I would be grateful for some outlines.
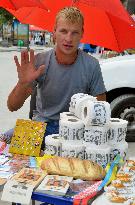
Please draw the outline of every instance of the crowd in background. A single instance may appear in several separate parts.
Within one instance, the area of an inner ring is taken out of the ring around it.
[[[52,34],[51,33],[43,32],[31,32],[30,37],[30,44],[32,45],[36,44],[34,45],[47,45],[45,46],[49,45],[48,46],[51,44],[52,46],[52,40],[53,42],[52,38]]]

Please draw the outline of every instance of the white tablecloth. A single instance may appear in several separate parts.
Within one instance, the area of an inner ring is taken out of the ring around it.
[[[109,201],[106,197],[104,192],[103,194],[99,196],[96,200],[93,201],[92,205],[123,205],[123,203],[113,203],[109,202]]]
[[[92,205],[123,205],[123,203],[111,203],[107,198],[105,195],[105,193],[103,193],[103,194],[99,196],[96,200],[93,201]],[[135,160],[135,156],[131,157],[128,158],[131,160]]]

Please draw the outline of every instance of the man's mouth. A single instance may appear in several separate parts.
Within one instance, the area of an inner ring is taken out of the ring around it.
[[[64,47],[68,48],[72,48],[73,46],[68,44],[64,44]]]

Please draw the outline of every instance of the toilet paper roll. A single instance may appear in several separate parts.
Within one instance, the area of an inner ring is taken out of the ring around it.
[[[83,102],[87,102],[87,100],[94,101],[96,101],[96,97],[91,96],[87,94],[80,93],[73,95],[71,98],[71,100],[69,110],[72,114],[73,112],[75,116],[79,118],[81,118],[81,110],[78,108],[82,108],[80,107],[85,103]]]
[[[90,127],[85,127],[84,132],[84,142],[89,142],[89,144],[98,145],[106,145],[104,144],[108,143],[108,127],[106,126],[88,126]]]
[[[59,135],[60,134],[54,134],[50,135],[47,135],[45,138],[45,154],[53,155],[58,156],[60,156],[60,149],[61,143],[61,139]]]
[[[77,100],[85,96],[88,96],[88,94],[80,93],[76,93],[78,94],[74,94],[71,98],[69,110],[71,113],[74,113],[75,109],[75,107]]]
[[[64,139],[67,140],[81,140],[82,142],[83,138],[84,130],[84,125],[82,121],[78,119],[68,119],[64,118],[66,119],[61,119],[59,125],[59,136]]]
[[[77,100],[75,107],[75,116],[79,118],[80,119],[82,119],[82,109],[84,105],[90,101],[97,101],[95,97],[89,95],[87,96],[86,96]]]
[[[111,148],[111,147],[107,145],[105,146],[89,146],[89,142],[88,145],[86,142],[85,144],[86,148],[85,149],[85,159],[91,160],[95,162],[104,167],[105,167],[110,160]]]
[[[74,157],[82,159],[84,159],[84,154],[85,146],[81,143],[77,141],[71,141],[73,140],[69,141],[64,141],[64,139],[61,143],[61,156],[64,157]]]
[[[111,115],[111,113],[110,104],[108,102],[102,101],[89,101],[84,105],[83,106],[81,110],[82,110],[81,116],[82,116],[81,118],[85,125],[85,126],[96,125],[102,126],[109,123]]]
[[[117,154],[121,154],[119,155],[123,158],[124,162],[128,157],[128,143],[126,142],[122,142],[124,143],[117,143],[117,145],[111,146],[111,150],[110,159],[111,163],[113,161]]]
[[[112,145],[117,145],[117,143],[124,142],[125,142],[126,133],[127,131],[127,127],[128,121],[122,119],[116,118],[111,118],[109,124],[109,144]]]
[[[75,115],[73,113],[69,112],[63,112],[61,113],[60,114],[60,121],[62,119],[66,119],[64,118],[69,119],[77,119]]]

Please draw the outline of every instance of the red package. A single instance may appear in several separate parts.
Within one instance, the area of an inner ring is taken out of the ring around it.
[[[88,200],[92,198],[98,194],[98,188],[102,181],[97,181],[99,182],[96,182],[89,187],[85,189],[85,190],[74,196],[73,205],[87,205],[88,201]]]

